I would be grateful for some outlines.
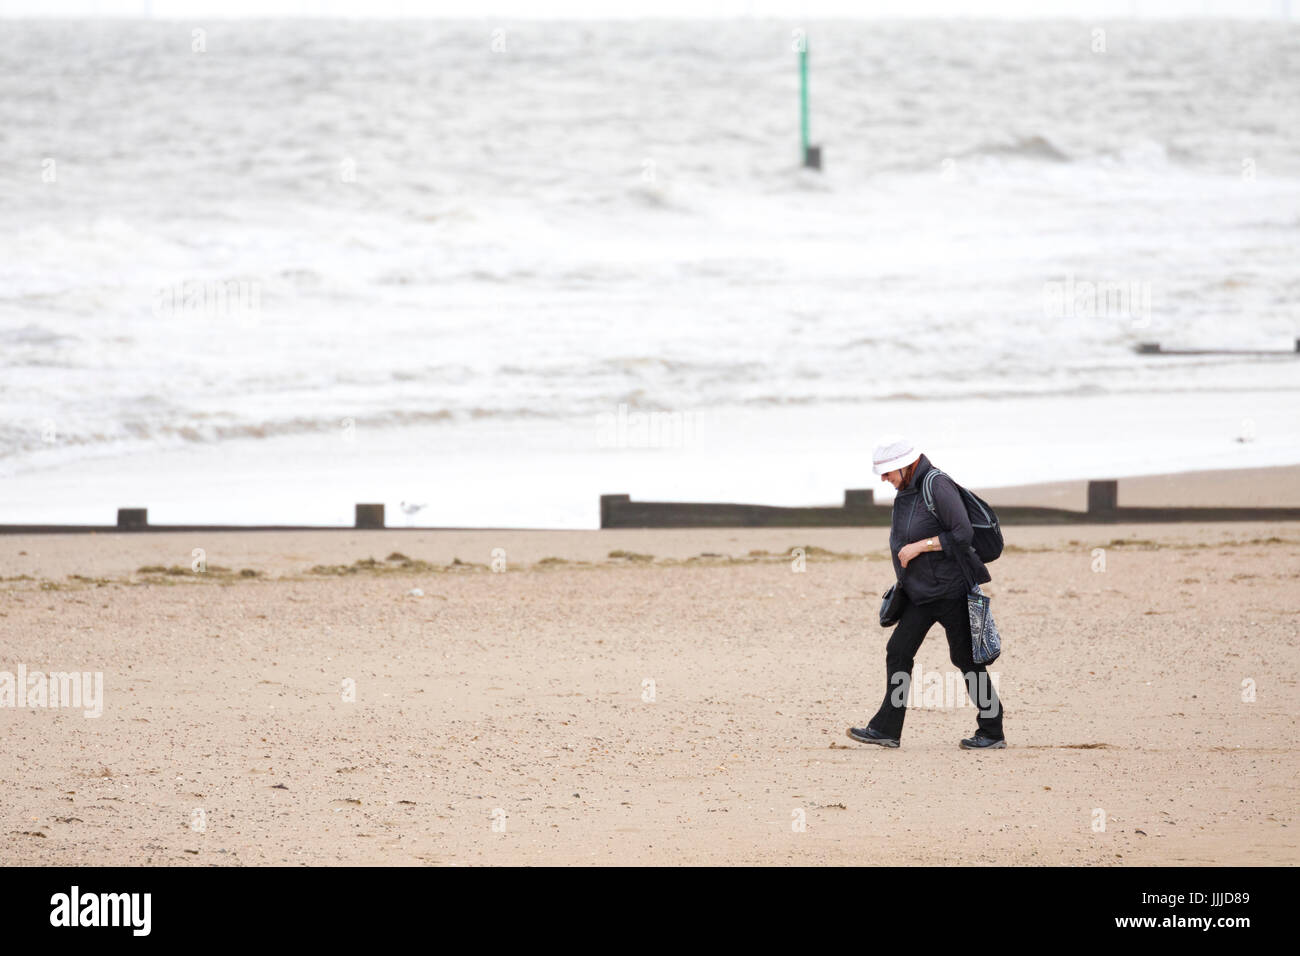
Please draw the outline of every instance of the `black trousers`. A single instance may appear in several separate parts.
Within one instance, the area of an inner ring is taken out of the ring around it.
[[[915,656],[929,630],[937,622],[943,625],[948,641],[951,663],[962,672],[968,695],[978,710],[977,725],[983,735],[999,739],[1003,737],[1002,706],[984,665],[975,663],[972,656],[970,625],[966,599],[962,597],[917,604],[909,602],[886,647],[887,687],[884,702],[869,723],[870,727],[889,737],[901,739]]]

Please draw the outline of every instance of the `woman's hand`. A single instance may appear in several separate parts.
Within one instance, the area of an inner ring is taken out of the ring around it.
[[[900,549],[898,557],[903,568],[907,568],[911,560],[913,559],[925,550],[923,544],[919,542],[913,542]]]
[[[943,549],[937,538],[930,538],[908,544],[901,548],[898,555],[899,561],[903,568],[907,568],[910,561],[923,552]]]

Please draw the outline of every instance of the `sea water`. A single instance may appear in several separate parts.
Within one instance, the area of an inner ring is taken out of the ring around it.
[[[117,506],[149,506],[151,522],[350,523],[356,501],[385,501],[391,524],[592,527],[600,495],[787,504],[837,503],[846,487],[876,487],[869,450],[881,432],[908,433],[944,468],[972,486],[1300,462],[1300,358],[1137,355],[1134,346],[1292,350],[1300,328],[1300,27],[1276,23],[890,22],[811,23],[744,20],[722,23],[226,22],[0,21],[0,522],[112,522]],[[823,146],[823,171],[800,168],[796,45],[803,29],[810,45],[812,138]],[[398,502],[427,505],[407,520]]]

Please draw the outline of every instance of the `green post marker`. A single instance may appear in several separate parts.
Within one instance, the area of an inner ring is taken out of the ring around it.
[[[821,148],[810,144],[809,123],[808,88],[808,42],[805,36],[800,46],[800,92],[801,114],[801,141],[803,157],[803,164],[806,168],[821,169]]]
[[[809,144],[808,86],[808,55],[806,41],[801,47],[799,58],[800,74],[801,137],[803,154],[806,160]]]

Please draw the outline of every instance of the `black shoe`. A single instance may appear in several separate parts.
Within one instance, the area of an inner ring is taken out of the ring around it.
[[[864,728],[848,728],[847,734],[849,738],[859,742],[879,745],[890,748],[897,748],[901,745],[898,739],[888,737],[879,733],[869,726]]]
[[[1006,744],[1005,738],[995,738],[985,735],[978,730],[973,737],[960,740],[960,749],[1006,749]]]

